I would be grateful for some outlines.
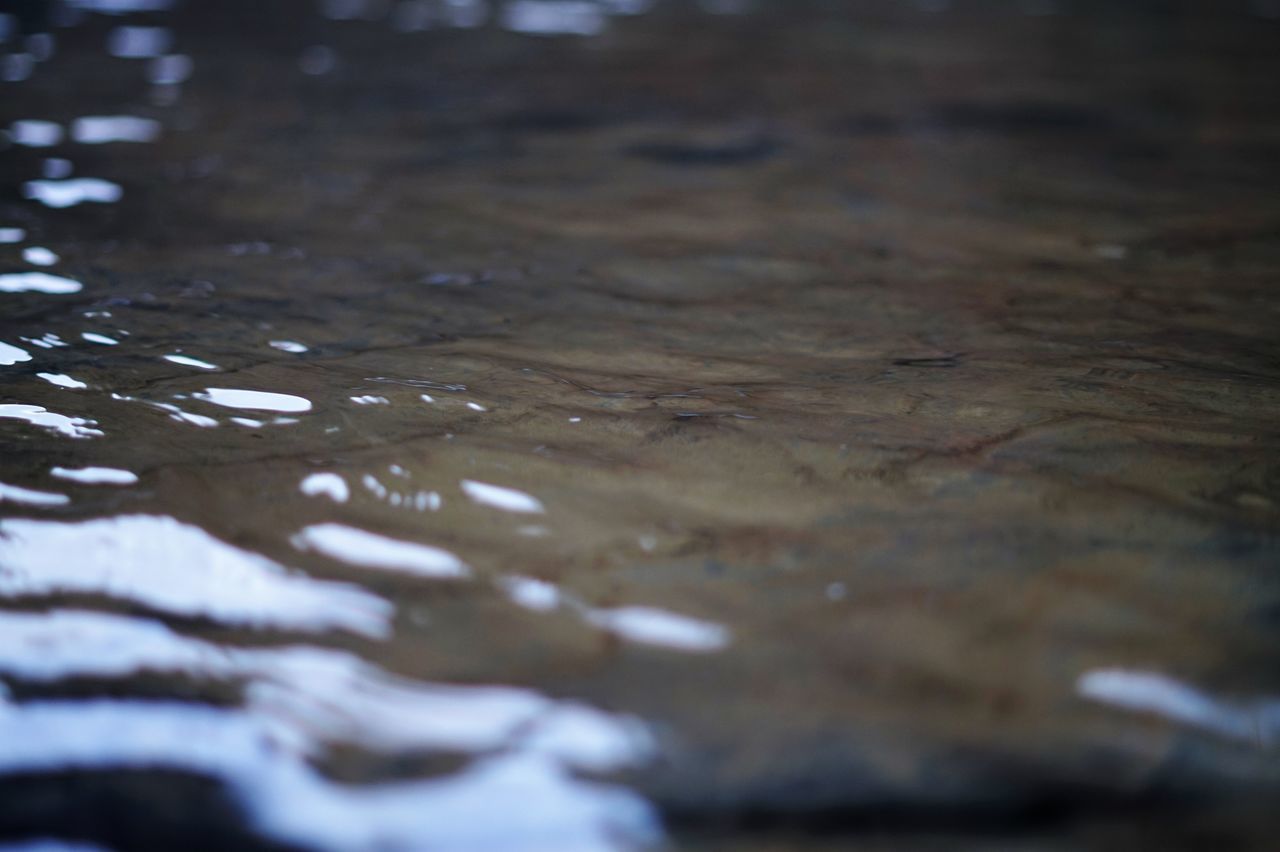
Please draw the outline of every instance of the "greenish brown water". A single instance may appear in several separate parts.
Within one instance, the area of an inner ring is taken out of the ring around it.
[[[110,848],[444,849],[1050,847],[1265,847],[1280,786],[1280,352],[1279,27],[1264,3],[992,3],[664,3],[626,15],[607,3],[348,3],[192,4],[123,16],[57,13],[53,55],[10,37],[0,85],[0,237],[0,403],[0,837],[81,840]]]

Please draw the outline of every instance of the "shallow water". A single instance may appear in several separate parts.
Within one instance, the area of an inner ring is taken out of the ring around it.
[[[981,844],[1082,847],[1124,843],[1264,845],[1280,785],[1280,295],[1279,25],[1269,4],[1042,2],[464,2],[186,3],[82,0],[50,10],[50,35],[20,36],[16,17],[0,18],[0,360],[0,840],[46,838],[110,848],[489,849],[824,849]]]

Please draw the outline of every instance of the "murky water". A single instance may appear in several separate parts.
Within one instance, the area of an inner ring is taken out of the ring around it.
[[[815,849],[989,842],[1073,847],[1152,840],[1264,846],[1280,786],[1280,202],[1280,27],[1273,4],[1042,2],[689,3],[606,0],[231,2],[76,0],[0,21],[0,473],[0,839],[50,839],[49,848],[533,849]]]

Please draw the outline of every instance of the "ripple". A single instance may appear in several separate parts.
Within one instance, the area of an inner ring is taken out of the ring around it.
[[[549,611],[558,608],[562,599],[555,584],[532,578],[512,576],[501,579],[500,584],[514,603],[525,608],[537,611]]]
[[[552,757],[533,751],[516,751],[476,761],[461,772],[435,779],[387,783],[370,787],[350,787],[326,779],[310,766],[300,746],[280,742],[281,732],[247,712],[189,704],[101,699],[92,701],[35,701],[17,705],[0,702],[0,739],[11,745],[0,754],[0,769],[13,774],[72,770],[171,769],[213,777],[228,785],[258,831],[286,843],[323,850],[440,848],[444,849],[609,850],[657,839],[657,819],[650,806],[636,795],[606,784],[578,779]],[[501,819],[494,819],[495,802],[520,803],[503,809]]]
[[[38,246],[30,246],[22,250],[22,256],[24,261],[33,265],[42,266],[48,266],[56,264],[60,259],[58,255],[47,248]]]
[[[27,292],[38,292],[57,295],[81,292],[82,284],[75,280],[38,271],[0,274],[0,292],[12,293]]]
[[[52,430],[67,437],[79,439],[104,436],[103,431],[93,428],[98,421],[64,415],[49,411],[41,406],[13,403],[0,404],[0,418],[20,419],[38,427]]]
[[[527,609],[543,612],[553,611],[565,605],[589,624],[613,634],[623,640],[690,652],[708,653],[724,649],[731,642],[731,631],[722,625],[648,606],[627,606],[615,608],[593,608],[576,596],[562,592],[552,583],[528,577],[509,575],[498,580],[497,584],[512,602]]]
[[[84,389],[89,386],[85,383],[75,379],[69,375],[45,372],[41,372],[36,375],[43,380],[57,386],[68,389]]]
[[[461,578],[469,575],[469,568],[453,554],[436,547],[398,540],[335,523],[308,526],[292,539],[293,544],[301,550],[312,550],[343,562],[378,569],[401,571],[418,576],[436,578]]]
[[[300,485],[301,493],[308,496],[326,496],[338,503],[345,503],[349,498],[350,492],[346,481],[339,475],[335,473],[314,473],[304,478]]]
[[[50,349],[69,346],[69,344],[61,339],[59,335],[49,332],[38,338],[26,337],[21,337],[21,339],[43,349]]]
[[[216,419],[199,414],[187,411],[176,405],[165,403],[152,402],[148,404],[155,408],[168,412],[170,419],[202,428],[216,428],[219,424]]]
[[[157,121],[134,116],[121,115],[117,116],[87,116],[75,119],[71,127],[71,135],[74,141],[83,144],[100,144],[116,142],[134,142],[138,143],[153,142],[160,134],[162,125]]]
[[[593,609],[586,612],[585,617],[588,622],[630,641],[695,652],[711,652],[721,650],[729,644],[730,632],[724,626],[649,607],[632,606],[613,609]]]
[[[0,502],[12,502],[35,506],[56,506],[69,504],[70,500],[68,496],[61,494],[28,489],[0,482]]]
[[[46,179],[29,181],[24,184],[24,194],[26,198],[35,200],[51,208],[65,208],[86,202],[111,203],[121,200],[124,191],[118,184],[98,178],[73,178],[63,180]]]
[[[165,360],[180,365],[193,367],[198,369],[211,370],[219,369],[217,365],[197,359],[192,357],[179,354],[167,354],[161,357]]]
[[[14,598],[77,592],[133,601],[160,611],[185,616],[200,616],[228,624],[301,630],[314,632],[336,628],[374,637],[387,635],[391,604],[355,586],[291,575],[280,565],[260,555],[231,546],[197,527],[165,516],[129,515],[72,523],[13,519],[0,522],[0,597]]]
[[[54,122],[28,119],[15,121],[10,124],[8,131],[9,138],[15,144],[30,147],[49,147],[57,145],[62,141],[64,133],[62,126]]]
[[[545,511],[543,504],[537,499],[526,493],[513,489],[470,480],[462,480],[460,484],[463,491],[472,501],[507,511],[519,513],[541,513]]]
[[[104,700],[7,703],[0,699],[0,740],[13,745],[0,751],[0,771],[25,772],[161,767],[214,776],[230,786],[260,832],[284,841],[321,849],[441,847],[446,848],[617,849],[619,831],[630,845],[657,838],[654,813],[639,797],[611,786],[574,777],[570,768],[604,773],[640,764],[652,756],[653,738],[638,720],[513,687],[427,684],[394,677],[343,651],[296,646],[280,648],[232,648],[182,636],[158,621],[74,610],[47,613],[0,613],[0,673],[42,683],[70,677],[117,677],[148,671],[244,682],[244,708],[215,708],[186,703]],[[311,767],[309,758],[340,742],[385,752],[430,749],[486,755],[450,776],[353,788],[328,782]],[[496,821],[484,817],[495,801],[523,803]]]
[[[313,403],[303,397],[280,393],[240,389],[218,388],[208,388],[202,393],[193,394],[194,398],[199,399],[228,408],[262,410],[295,413],[310,411]]]
[[[27,362],[31,360],[31,356],[27,351],[15,346],[0,341],[0,366],[11,366],[17,363]]]
[[[55,477],[84,484],[97,484],[130,485],[138,482],[138,476],[130,471],[121,469],[102,467],[69,468],[56,466],[50,469],[50,474]]]
[[[1175,679],[1155,672],[1114,669],[1095,669],[1082,674],[1076,684],[1077,693],[1083,697],[1129,710],[1156,714],[1180,723],[1208,730],[1228,738],[1267,744],[1280,738],[1280,699],[1270,698],[1257,701],[1235,703],[1219,699]]]
[[[0,613],[0,672],[43,683],[69,677],[118,677],[145,671],[180,672],[197,677],[247,681],[246,697],[251,710],[278,718],[309,738],[386,750],[425,748],[467,752],[490,751],[528,740],[530,725],[574,729],[553,748],[550,737],[542,736],[542,749],[583,768],[601,771],[629,766],[644,758],[651,744],[643,726],[627,717],[614,717],[573,702],[556,702],[528,689],[499,686],[462,686],[420,683],[391,675],[344,651],[298,645],[275,648],[226,647],[183,636],[157,620],[79,610],[57,610],[47,613]]]

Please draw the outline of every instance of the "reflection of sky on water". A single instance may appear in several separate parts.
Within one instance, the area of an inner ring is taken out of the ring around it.
[[[307,527],[292,539],[298,549],[314,551],[334,559],[369,568],[404,572],[415,576],[441,578],[460,578],[469,576],[470,569],[454,554],[437,547],[394,539],[341,524],[327,523]]]
[[[225,623],[313,632],[340,628],[368,636],[383,636],[388,630],[390,605],[380,598],[350,585],[317,581],[289,573],[281,565],[218,540],[197,527],[162,516],[131,515],[74,523],[18,519],[0,520],[0,597],[29,598],[72,592],[94,594],[134,602],[160,612],[208,618]]]
[[[1280,698],[1235,702],[1215,697],[1188,684],[1158,672],[1118,669],[1094,669],[1081,674],[1076,685],[1077,693],[1082,697],[1118,708],[1136,712],[1155,714],[1180,723],[1208,730],[1225,737],[1268,746],[1280,736]]]
[[[37,271],[0,274],[0,293],[12,293],[35,292],[53,295],[79,293],[83,286],[80,282],[64,277]]]
[[[574,777],[574,770],[613,772],[645,760],[651,749],[650,737],[640,722],[512,687],[424,685],[385,674],[349,653],[302,646],[263,649],[221,646],[182,636],[156,620],[75,610],[0,613],[0,673],[32,684],[72,677],[120,678],[150,671],[243,685],[245,704],[233,709],[174,703],[112,700],[0,703],[0,739],[13,745],[0,752],[0,772],[78,769],[167,768],[212,775],[226,783],[256,828],[271,837],[320,849],[347,849],[389,844],[406,849],[520,843],[521,848],[606,849],[655,837],[656,819],[645,802],[624,790]],[[320,610],[306,605],[307,590],[257,556],[230,550],[196,553],[186,544],[188,559],[210,566],[212,585],[200,588],[187,576],[166,591],[121,575],[144,564],[149,554],[135,551],[132,564],[107,557],[63,572],[61,587],[128,596],[154,607],[237,622],[243,618],[304,629],[326,626],[351,606],[377,613],[353,591],[331,594]],[[327,780],[310,765],[331,746],[343,744],[384,752],[429,751],[477,753],[480,759],[447,777],[353,789]],[[0,550],[0,595],[50,591],[49,582],[23,582],[24,548],[83,547],[84,540],[49,544],[53,524],[37,530],[33,522],[4,522],[0,536],[10,550]],[[196,541],[204,534],[157,518],[146,520]],[[483,817],[496,805],[505,809],[501,821]]]
[[[500,849],[513,842],[527,850],[605,850],[654,838],[657,830],[654,814],[642,800],[624,790],[576,778],[554,750],[541,748],[534,728],[529,744],[479,759],[456,773],[433,779],[354,787],[327,780],[306,761],[305,742],[287,742],[290,732],[278,730],[251,712],[187,704],[99,699],[80,702],[30,702],[19,705],[0,703],[0,737],[15,745],[0,755],[0,772],[158,768],[193,772],[222,780],[255,829],[272,838],[317,849]]]
[[[120,469],[94,466],[79,468],[69,468],[57,466],[50,469],[50,475],[55,477],[85,484],[133,485],[139,481],[137,475],[129,471]]]
[[[99,178],[69,178],[60,180],[44,179],[27,181],[23,186],[24,196],[52,208],[62,208],[71,207],[85,202],[108,203],[119,201],[124,193],[118,184]]]
[[[13,403],[2,403],[0,407],[0,419],[10,419],[22,421],[34,426],[50,430],[60,435],[71,438],[91,438],[103,436],[104,432],[96,428],[96,421],[62,414],[48,410],[41,406]]]

